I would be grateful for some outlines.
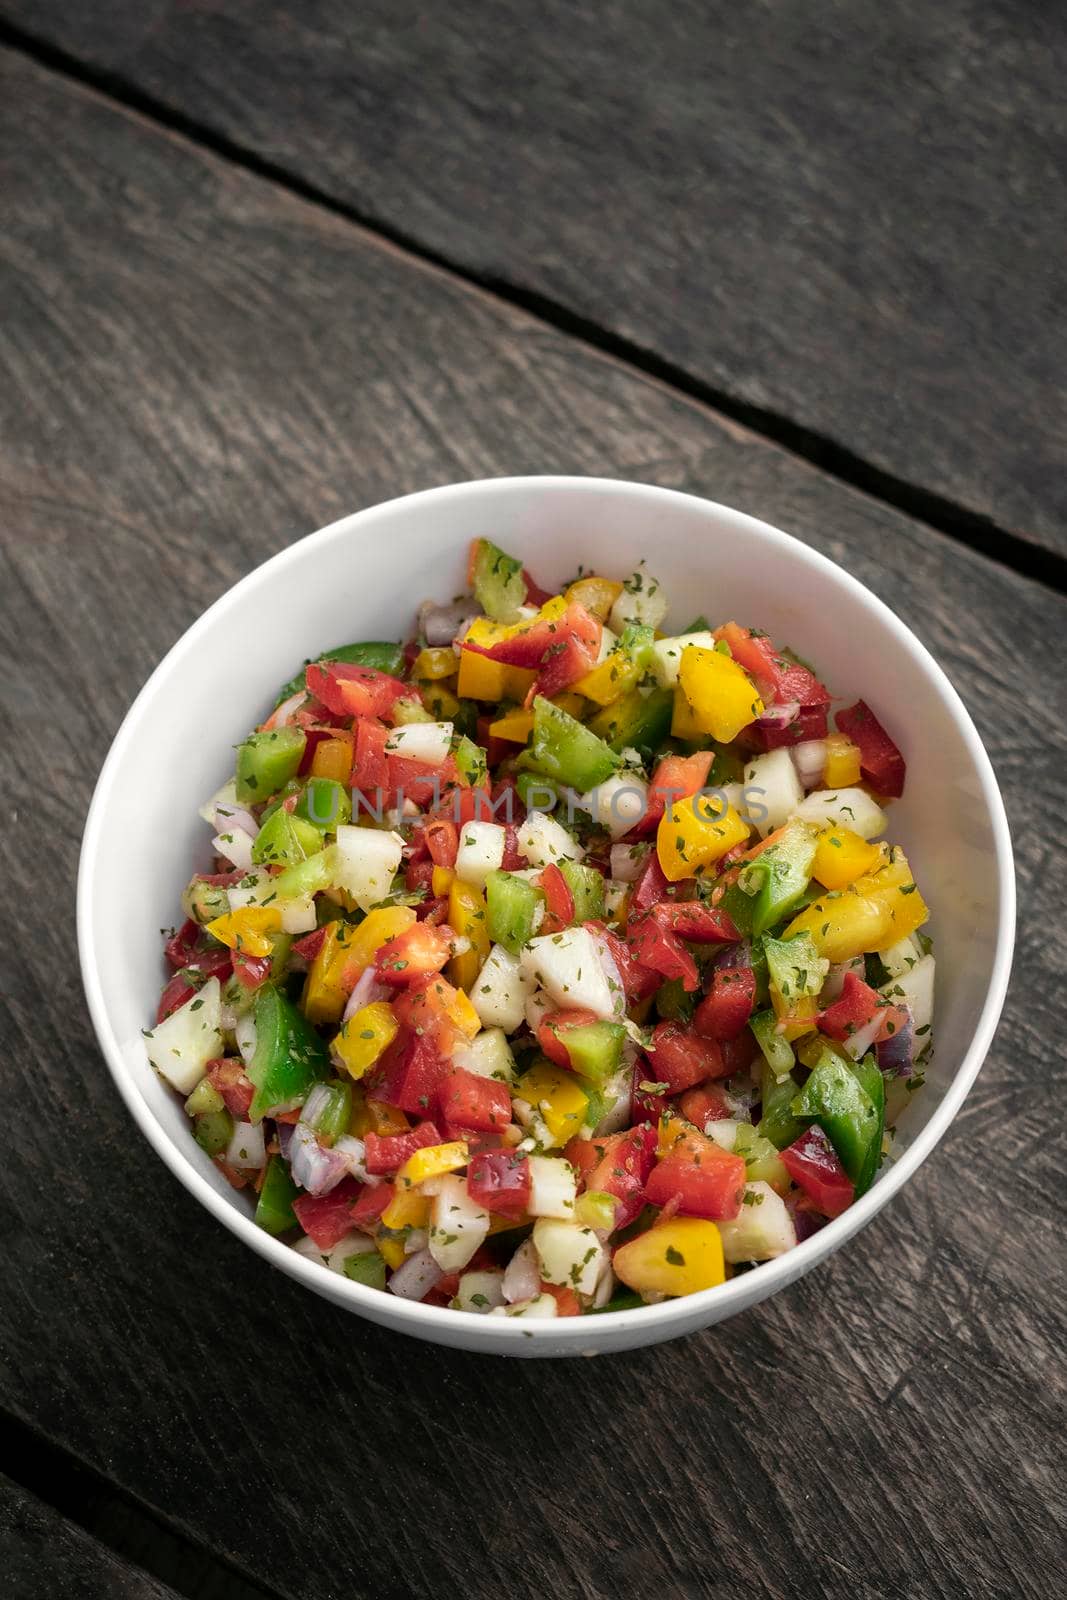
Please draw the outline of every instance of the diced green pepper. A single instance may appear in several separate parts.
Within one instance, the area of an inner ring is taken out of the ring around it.
[[[277,1236],[296,1226],[297,1220],[292,1208],[292,1203],[298,1192],[296,1184],[292,1180],[287,1163],[278,1154],[269,1158],[254,1216],[257,1225],[272,1235]]]
[[[618,752],[633,747],[646,756],[656,751],[669,736],[673,713],[674,697],[670,689],[653,689],[649,691],[634,689],[613,704],[600,710],[589,720],[589,730],[607,743],[611,751]]]
[[[294,815],[313,824],[319,832],[334,833],[339,825],[349,824],[351,817],[351,802],[349,792],[335,779],[314,776],[309,779],[297,804]]]
[[[252,857],[254,863],[286,866],[295,865],[322,850],[322,834],[313,824],[279,807],[262,827],[253,844]]]
[[[689,993],[684,988],[681,979],[674,978],[662,983],[654,996],[654,1002],[657,1013],[662,1019],[675,1021],[688,1025],[691,1021],[700,997],[698,992]]]
[[[486,786],[488,773],[485,749],[464,734],[459,737],[455,744],[453,755],[458,771],[467,784],[473,787]]]
[[[330,1149],[338,1138],[347,1133],[352,1113],[352,1100],[351,1083],[335,1080],[324,1085],[325,1093],[321,1095],[321,1104],[317,1109],[311,1125],[319,1142]]]
[[[206,882],[195,876],[187,886],[182,895],[182,907],[188,917],[203,926],[224,914],[230,909],[226,887]]]
[[[808,887],[816,848],[816,832],[804,823],[795,821],[788,824],[781,837],[765,849],[757,859],[744,868],[738,879],[737,888],[752,899],[749,931],[754,934],[762,933],[781,922],[797,908]]]
[[[534,721],[529,750],[532,764],[550,777],[583,793],[604,782],[619,766],[619,757],[596,733],[542,696],[534,699]]]
[[[756,1013],[751,1019],[750,1026],[768,1065],[777,1077],[782,1077],[791,1071],[795,1063],[794,1053],[788,1040],[777,1031],[777,1017],[773,1010],[768,1009]]]
[[[319,662],[329,662],[334,661],[365,666],[395,676],[401,673],[404,664],[403,649],[396,643],[371,641],[348,644],[325,652],[315,659]],[[281,688],[275,703],[276,707],[304,687],[306,680],[306,667]]]
[[[426,709],[421,700],[413,695],[409,697],[401,697],[394,702],[391,713],[395,725],[400,726],[429,723],[436,720],[432,713]]]
[[[626,624],[618,642],[618,647],[638,668],[647,669],[651,664],[655,639],[655,631],[651,626],[631,622]]]
[[[486,538],[475,541],[472,564],[473,593],[484,613],[493,620],[502,623],[512,623],[518,620],[519,609],[526,601],[527,588],[521,561],[511,557]]]
[[[594,1085],[602,1086],[619,1070],[627,1031],[622,1024],[603,1020],[569,1027],[561,1031],[560,1038],[565,1047],[573,1071]]]
[[[852,1069],[875,1109],[877,1126],[868,1143],[865,1161],[855,1184],[855,1192],[858,1197],[869,1188],[881,1164],[886,1112],[885,1080],[874,1056],[869,1054],[852,1064]]]
[[[616,1294],[602,1306],[592,1308],[592,1314],[602,1314],[620,1311],[636,1309],[644,1306],[648,1303],[635,1291],[624,1290]]]
[[[273,986],[257,990],[254,1006],[256,1030],[256,1049],[247,1073],[255,1088],[250,1114],[253,1121],[302,1105],[313,1084],[329,1076],[330,1066],[327,1049],[317,1033],[293,1003]]]
[[[559,864],[561,872],[570,890],[574,903],[574,923],[579,924],[591,920],[602,920],[605,914],[604,879],[601,873],[595,869],[569,859],[564,859]]]
[[[184,1103],[186,1114],[191,1117],[221,1111],[225,1103],[222,1096],[211,1082],[209,1077],[204,1076],[194,1088]]]
[[[528,770],[519,770],[516,774],[515,784],[518,797],[526,808],[548,813],[559,801],[559,788],[542,773]]]
[[[698,633],[705,633],[711,631],[710,624],[705,615],[701,612],[682,632],[682,636]]]
[[[386,1280],[386,1264],[382,1256],[376,1251],[354,1253],[345,1259],[343,1269],[344,1275],[352,1281],[381,1290],[385,1290]]]
[[[491,871],[486,880],[487,930],[491,941],[500,945],[514,954],[534,936],[537,910],[544,900],[541,891],[528,881],[509,872]]]
[[[194,1125],[194,1139],[211,1158],[219,1155],[226,1149],[232,1136],[234,1123],[231,1114],[225,1109],[208,1112],[197,1116]]]
[[[739,1123],[733,1151],[744,1158],[746,1167],[746,1181],[751,1182],[765,1181],[775,1189],[787,1188],[790,1180],[788,1172],[778,1155],[778,1148],[772,1140],[747,1123]]]
[[[805,931],[788,939],[776,939],[764,935],[762,942],[763,951],[766,958],[770,981],[784,999],[790,1000],[819,994],[829,968],[829,962],[818,954],[810,933]]]
[[[791,1108],[798,1089],[795,1078],[791,1075],[779,1081],[770,1066],[765,1064],[763,1069],[761,1098],[762,1102],[762,1116],[757,1128],[758,1134],[780,1150],[795,1142],[803,1134],[805,1125],[794,1116]]]
[[[306,744],[306,736],[300,728],[283,727],[277,729],[253,733],[238,747],[236,765],[236,795],[240,804],[252,804],[267,800],[297,774]]]
[[[270,897],[258,903],[271,904],[283,900],[301,898],[309,894],[316,894],[332,886],[337,859],[334,846],[330,846],[288,867],[272,881]]]
[[[818,1122],[834,1147],[848,1176],[855,1186],[857,1197],[869,1185],[878,1164],[883,1128],[883,1117],[851,1063],[835,1050],[825,1046],[807,1081],[792,1103],[793,1115]]]

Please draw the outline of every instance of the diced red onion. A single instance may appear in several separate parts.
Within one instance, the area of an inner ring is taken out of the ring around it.
[[[313,1086],[306,1099],[300,1113],[299,1123],[309,1125],[313,1129],[320,1115],[332,1102],[333,1096],[331,1090],[326,1084],[318,1083]]]
[[[427,1249],[423,1249],[405,1260],[392,1274],[387,1285],[389,1291],[401,1298],[420,1301],[440,1280],[444,1274]]]
[[[288,1160],[291,1145],[295,1130],[295,1125],[290,1123],[280,1123],[275,1123],[280,1152],[283,1159]]]
[[[800,712],[801,707],[799,702],[793,701],[768,706],[756,721],[755,726],[770,729],[783,729],[795,722]]]
[[[820,994],[820,1008],[824,1009],[832,1002],[839,998],[842,991],[845,977],[849,971],[855,972],[857,976],[862,977],[865,965],[863,957],[859,956],[840,963],[832,964],[829,969]]]
[[[414,1255],[427,1249],[429,1240],[428,1229],[412,1229],[405,1239],[403,1248],[407,1256]]]
[[[878,1066],[886,1075],[894,1077],[908,1077],[912,1075],[914,1052],[914,1038],[913,1019],[909,1008],[902,1007],[907,1014],[906,1021],[899,1025],[894,1033],[876,1044],[876,1055]]]
[[[510,1305],[533,1298],[539,1294],[541,1279],[539,1262],[532,1239],[527,1239],[515,1252],[505,1271],[502,1283],[502,1291],[505,1299]]]
[[[345,1176],[348,1170],[344,1156],[333,1149],[327,1149],[320,1145],[311,1127],[301,1120],[295,1127],[289,1150],[290,1169],[293,1181],[310,1195],[318,1197],[330,1192]]]
[[[342,1020],[347,1021],[359,1010],[372,1003],[387,999],[390,992],[387,987],[378,982],[374,965],[366,968],[357,981],[349,997],[344,1010]]]
[[[807,1207],[797,1207],[786,1203],[793,1221],[798,1244],[824,1228],[828,1219],[814,1212]]]
[[[821,739],[800,742],[789,748],[802,786],[807,790],[817,787],[821,783],[826,761],[826,741]]]
[[[378,1177],[369,1175],[366,1170],[364,1141],[356,1136],[345,1134],[336,1139],[333,1148],[333,1153],[343,1159],[348,1173],[361,1182],[375,1185],[382,1181]]]
[[[467,596],[447,605],[441,605],[431,601],[424,602],[418,612],[418,629],[429,647],[442,647],[452,644],[454,640],[466,634],[470,624],[479,613],[479,608],[474,600]]]
[[[719,970],[737,968],[750,969],[752,964],[751,947],[746,941],[726,946],[716,954],[711,964],[712,970]]]
[[[305,689],[300,689],[280,704],[272,714],[265,726],[269,728],[279,728],[288,725],[295,714],[307,700],[308,696]]]
[[[219,835],[225,835],[234,828],[242,828],[254,841],[261,828],[253,816],[246,810],[236,806],[220,805],[215,808],[214,821],[215,832]]]

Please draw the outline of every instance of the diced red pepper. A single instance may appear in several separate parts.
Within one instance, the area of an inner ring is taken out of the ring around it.
[[[449,959],[452,941],[451,931],[418,922],[378,949],[375,958],[376,975],[381,982],[394,987],[406,987],[423,978],[440,972]]]
[[[517,826],[510,823],[505,823],[505,841],[504,852],[501,865],[503,871],[511,872],[522,871],[527,867],[527,862],[518,847],[518,837]]]
[[[724,1090],[713,1084],[705,1084],[685,1092],[680,1098],[679,1107],[683,1116],[696,1127],[703,1130],[707,1122],[732,1118],[732,1110],[727,1102]]]
[[[775,650],[769,638],[741,627],[735,622],[729,622],[715,632],[715,638],[726,642],[734,659],[754,681],[766,705],[797,702],[804,707],[829,705],[830,697],[824,685],[805,667],[788,659]]]
[[[450,1124],[483,1132],[500,1131],[511,1123],[511,1099],[506,1085],[502,1082],[473,1073],[463,1068],[453,1067],[440,1082],[437,1093],[437,1105],[443,1119]]]
[[[596,1023],[599,1019],[596,1013],[585,1008],[570,1008],[545,1014],[537,1030],[538,1040],[545,1055],[554,1063],[567,1069],[571,1068],[570,1057],[565,1044],[565,1034],[567,1029],[577,1026],[585,1026]]]
[[[762,726],[755,722],[744,730],[740,740],[748,749],[765,752],[782,747],[790,747],[802,742],[825,738],[828,731],[827,707],[824,703],[808,706],[802,706],[793,722],[784,727]]]
[[[310,965],[318,954],[327,936],[327,927],[321,927],[311,931],[294,942],[291,953],[306,962]]]
[[[440,868],[454,869],[458,848],[458,831],[455,823],[448,819],[430,818],[423,824],[422,837],[432,863]]]
[[[556,1303],[558,1317],[576,1316],[581,1314],[581,1303],[575,1290],[569,1286],[562,1286],[541,1281],[540,1292],[551,1296]]]
[[[299,1196],[292,1202],[293,1210],[302,1229],[323,1253],[333,1249],[355,1224],[354,1208],[360,1197],[360,1187],[353,1178],[345,1178],[326,1195],[317,1197],[306,1195]]]
[[[233,974],[240,985],[247,991],[252,991],[260,987],[270,976],[273,962],[271,956],[252,956],[236,949],[232,954]]]
[[[734,943],[740,941],[740,935],[728,914],[720,908],[708,905],[698,900],[671,900],[660,902],[652,907],[651,915],[660,926],[681,939],[698,943]]]
[[[401,1030],[382,1056],[373,1077],[376,1098],[416,1116],[427,1111],[433,1104],[439,1083],[449,1069],[449,1060],[443,1053],[434,1032],[418,1034],[405,1028]]]
[[[364,1136],[366,1171],[374,1176],[396,1172],[418,1149],[441,1143],[440,1133],[433,1122],[427,1120],[421,1122],[414,1128],[402,1134],[379,1135],[369,1130]]]
[[[247,1075],[242,1060],[235,1058],[224,1058],[208,1063],[207,1074],[212,1085],[221,1096],[229,1113],[239,1121],[247,1121],[254,1093],[254,1087]]]
[[[699,976],[695,961],[680,939],[655,918],[657,908],[634,921],[630,919],[627,926],[626,941],[634,960],[640,965],[660,974],[663,979],[680,979],[686,992],[694,992],[699,987]]]
[[[528,1157],[509,1150],[493,1150],[473,1156],[468,1166],[466,1184],[468,1195],[487,1211],[509,1217],[523,1216],[529,1203],[531,1183]]]
[[[546,935],[559,932],[574,923],[575,907],[572,893],[559,867],[553,862],[543,868],[540,880],[540,886],[545,897],[546,907],[540,931]]]
[[[903,794],[906,775],[906,763],[898,747],[863,700],[859,700],[854,706],[836,712],[837,729],[846,735],[859,748],[862,777],[882,796],[895,798]]]
[[[160,997],[156,1017],[157,1026],[175,1011],[194,997],[197,991],[196,986],[190,982],[183,972],[178,972],[171,977],[165,986]]]
[[[542,588],[531,575],[528,569],[523,568],[522,576],[526,586],[526,604],[530,606],[542,607],[554,596]]]
[[[478,742],[484,749],[487,765],[490,770],[494,769],[498,764],[516,753],[514,747],[525,743],[524,739],[504,739],[492,734],[490,730],[497,713],[478,716],[476,729]]]
[[[644,1198],[648,1203],[661,1207],[675,1201],[678,1211],[716,1221],[735,1219],[740,1212],[746,1177],[744,1158],[724,1150],[712,1140],[695,1134],[688,1138],[685,1145],[664,1156],[653,1169],[645,1185]]]
[[[694,1025],[698,1033],[707,1038],[719,1041],[734,1039],[746,1028],[754,1009],[756,994],[756,977],[751,967],[730,967],[717,969],[712,976],[709,992],[697,1008],[694,1018]]]
[[[573,602],[560,617],[552,621],[535,619],[519,632],[490,646],[481,646],[465,640],[464,648],[493,660],[536,671],[537,679],[531,692],[552,697],[586,674],[596,662],[603,626],[580,603]]]
[[[819,1014],[818,1027],[821,1032],[838,1042],[846,1041],[880,1015],[880,1024],[875,1041],[891,1036],[906,1023],[907,1013],[904,1008],[887,1004],[882,996],[850,970],[845,975],[840,995],[832,1004]]]
[[[633,951],[625,940],[599,922],[591,921],[586,926],[596,931],[605,942],[618,970],[628,1005],[633,1005],[648,997],[659,987],[663,980],[659,972],[638,962]]]
[[[652,774],[645,815],[631,831],[630,837],[637,838],[648,837],[654,834],[668,805],[697,794],[706,786],[714,755],[712,751],[701,751],[685,757],[674,755],[665,756],[658,763]]]
[[[429,895],[432,888],[433,873],[435,869],[434,862],[428,857],[411,861],[406,864],[404,875],[405,888],[408,893],[415,893],[421,891]]]
[[[671,885],[662,870],[656,851],[651,849],[631,890],[628,906],[628,916],[637,917],[671,896]]]
[[[638,1216],[644,1204],[643,1190],[653,1167],[658,1136],[656,1125],[641,1125],[609,1137],[603,1144],[603,1152],[599,1160],[585,1176],[585,1191],[611,1194],[616,1200],[615,1229],[623,1228]]]
[[[372,668],[349,663],[333,661],[324,663],[310,663],[306,669],[307,690],[332,712],[358,718],[389,718],[397,699],[421,699],[417,687]]]
[[[821,1126],[812,1123],[797,1141],[780,1152],[780,1157],[794,1183],[804,1190],[818,1210],[828,1218],[835,1218],[850,1206],[854,1198],[854,1189],[831,1142]]]
[[[171,967],[178,970],[186,966],[197,950],[201,939],[201,928],[193,919],[187,919],[180,928],[166,941],[164,949],[165,958]]]
[[[361,717],[355,724],[355,741],[353,765],[350,782],[352,788],[362,794],[371,813],[380,811],[389,798],[386,792],[389,784],[387,759],[385,751],[388,731],[382,723]]]
[[[655,1027],[648,1055],[654,1069],[651,1075],[655,1081],[668,1083],[669,1094],[677,1094],[698,1084],[724,1076],[724,1064],[722,1054],[716,1042],[703,1037],[694,1030],[674,1021],[662,1021]]]
[[[376,1223],[395,1195],[395,1184],[383,1182],[376,1185],[364,1184],[351,1209],[351,1222],[354,1227],[366,1229]]]

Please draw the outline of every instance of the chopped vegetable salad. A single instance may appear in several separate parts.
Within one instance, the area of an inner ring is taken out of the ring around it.
[[[328,1270],[393,1295],[489,1316],[536,1318],[596,1314],[698,1292],[780,1255],[850,1206],[871,1185],[930,1051],[934,970],[922,895],[902,850],[887,840],[889,803],[904,792],[905,759],[870,705],[836,699],[808,665],[751,625],[699,618],[668,632],[666,594],[643,565],[623,580],[581,573],[558,593],[542,591],[519,561],[482,539],[471,547],[467,593],[446,605],[425,602],[406,645],[368,641],[328,650],[285,685],[271,714],[238,747],[233,775],[201,810],[212,833],[213,871],[194,874],[182,898],[186,921],[165,942],[169,974],[147,1042],[149,1060],[184,1101],[194,1140],[254,1206],[257,1224]]]

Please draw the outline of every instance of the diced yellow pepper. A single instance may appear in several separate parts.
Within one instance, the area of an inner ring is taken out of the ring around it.
[[[403,1240],[396,1238],[380,1237],[377,1241],[378,1252],[382,1256],[390,1270],[394,1271],[403,1264],[406,1257]]]
[[[432,871],[431,884],[432,893],[435,898],[439,898],[448,894],[455,877],[454,869],[439,866],[435,864]]]
[[[227,947],[249,956],[267,956],[273,953],[273,944],[268,935],[281,930],[281,912],[277,907],[247,906],[227,913],[207,924],[206,931]]]
[[[450,887],[448,922],[455,934],[470,941],[470,948],[452,959],[449,965],[449,978],[457,988],[467,991],[472,987],[491,948],[487,922],[486,900],[481,890],[456,878]]]
[[[692,709],[698,726],[718,742],[730,742],[764,710],[763,702],[751,681],[739,665],[729,656],[721,652],[691,645],[683,651],[679,667],[679,683]]]
[[[922,926],[929,914],[902,852],[897,851],[892,862],[858,879],[845,890],[830,892],[804,909],[790,924],[785,937],[806,931],[810,933],[818,953],[836,964],[865,953],[885,950]]]
[[[481,1029],[481,1021],[467,993],[462,988],[456,988],[446,1001],[445,1010],[450,1021],[469,1039],[473,1039]]]
[[[396,1036],[398,1025],[389,1004],[384,1001],[377,1001],[362,1007],[344,1024],[332,1044],[333,1054],[353,1079],[360,1079],[378,1059]]]
[[[362,972],[372,963],[377,952],[382,946],[403,933],[417,921],[415,910],[409,906],[389,906],[372,909],[358,926],[349,930],[344,969],[345,984],[349,993]]]
[[[691,706],[682,689],[677,687],[674,693],[671,728],[671,737],[690,743],[707,743],[708,736],[701,727]]]
[[[603,661],[575,683],[573,687],[575,692],[603,707],[613,704],[625,693],[636,687],[642,671],[623,651],[615,649]]]
[[[332,779],[348,789],[354,761],[354,738],[339,732],[337,735],[319,742],[313,751],[310,772],[312,776]]]
[[[552,698],[551,702],[554,706],[579,720],[583,718],[586,708],[584,697],[573,690],[566,690]]]
[[[690,1125],[682,1118],[669,1111],[665,1111],[661,1114],[658,1126],[657,1158],[660,1159],[671,1151],[677,1142],[685,1137],[687,1133],[692,1131]]]
[[[790,1042],[811,1031],[815,1026],[819,1010],[818,996],[812,995],[796,995],[786,999],[772,983],[770,989],[771,1003],[778,1021],[777,1032]]]
[[[533,711],[519,707],[515,707],[490,724],[489,733],[493,737],[524,745],[529,738],[533,725]]]
[[[348,1131],[351,1135],[361,1138],[372,1128],[372,1124],[370,1114],[367,1108],[367,1102],[362,1086],[353,1083],[351,1090],[351,1110]]]
[[[563,1146],[580,1131],[589,1103],[589,1097],[581,1088],[573,1074],[546,1061],[534,1066],[521,1077],[515,1091],[517,1097],[529,1103],[539,1114],[555,1145]]]
[[[845,734],[833,733],[827,737],[823,781],[826,788],[841,788],[853,786],[860,782],[861,773],[860,750]]]
[[[749,828],[731,804],[727,804],[724,812],[720,797],[698,795],[677,801],[664,813],[657,830],[657,854],[661,868],[669,881],[676,882],[693,875],[700,869],[717,861],[737,844],[748,840]]]
[[[349,924],[339,920],[328,924],[325,938],[309,969],[301,1002],[305,1014],[315,1025],[340,1021],[352,984],[345,985],[345,977],[352,940],[357,931]]]
[[[828,826],[818,833],[812,871],[813,878],[828,889],[843,889],[864,874],[872,871],[879,861],[880,852],[877,846],[865,840],[851,829],[838,826]]]
[[[425,706],[435,720],[453,720],[461,710],[459,700],[451,690],[440,682],[425,682],[420,685]]]
[[[407,1116],[397,1108],[379,1100],[367,1099],[366,1106],[369,1122],[369,1130],[380,1136],[390,1136],[408,1131],[410,1126]]]
[[[381,1216],[382,1225],[396,1232],[406,1227],[423,1228],[428,1225],[431,1208],[431,1198],[415,1192],[413,1188],[400,1185]]]
[[[412,665],[412,676],[416,679],[423,679],[433,681],[447,679],[455,675],[458,669],[458,659],[451,646],[425,648],[419,652]]]
[[[612,607],[623,589],[623,585],[617,581],[590,574],[577,580],[565,590],[565,599],[569,602],[577,602],[602,622],[606,622]]]
[[[422,1148],[413,1153],[400,1169],[397,1175],[397,1183],[401,1186],[416,1186],[429,1179],[435,1178],[461,1169],[467,1165],[470,1158],[469,1147],[465,1141],[460,1140]],[[386,1212],[383,1216],[387,1226],[394,1227],[394,1223],[388,1221]]]
[[[506,665],[461,648],[457,692],[461,698],[494,701],[509,699],[520,703],[524,701],[536,675],[530,670]],[[516,633],[516,627],[497,623],[483,617],[473,621],[464,638],[486,648]]]
[[[714,1222],[688,1217],[675,1217],[657,1224],[614,1252],[612,1266],[619,1279],[637,1292],[681,1296],[714,1287],[724,1282],[725,1274],[722,1238]]]
[[[528,1226],[531,1220],[525,1213],[515,1217],[507,1216],[503,1214],[492,1214],[488,1232],[489,1236],[505,1231],[509,1231]]]

